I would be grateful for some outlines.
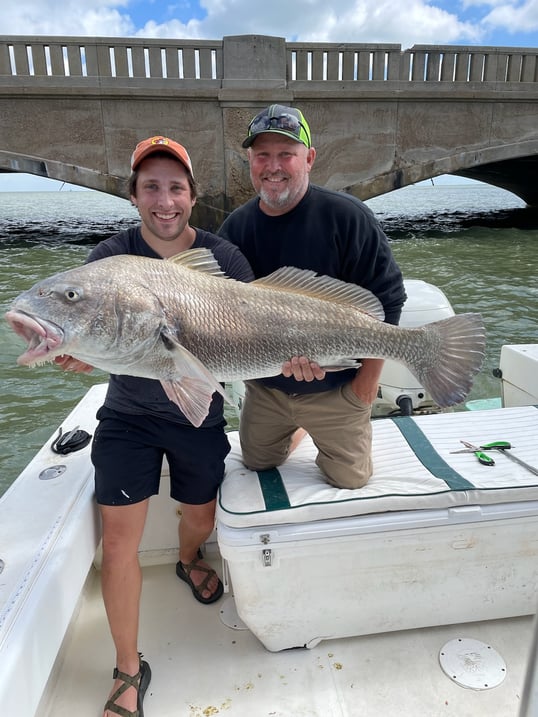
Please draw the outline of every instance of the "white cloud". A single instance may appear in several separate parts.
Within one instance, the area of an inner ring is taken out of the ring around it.
[[[400,43],[404,48],[416,44],[432,44],[478,42],[481,38],[479,28],[459,19],[456,13],[444,10],[425,0],[379,0],[374,4],[369,0],[334,0],[330,4],[325,0],[274,0],[256,5],[254,11],[252,0],[201,0],[200,5],[207,15],[201,20],[193,19],[183,21],[174,19],[164,22],[152,18],[152,10],[158,6],[146,3],[147,18],[136,26],[132,18],[140,15],[139,7],[128,0],[2,0],[2,34],[98,36],[124,36],[220,39],[223,35],[246,34],[260,34],[284,37],[288,40],[367,43]],[[167,16],[174,12],[172,5],[167,7]],[[160,17],[155,11],[153,18]]]
[[[358,0],[343,12],[335,14],[329,32],[320,32],[316,25],[300,38],[309,41],[329,41],[333,38],[348,42],[396,42],[408,47],[414,44],[445,44],[456,40],[463,41],[476,42],[480,36],[479,30],[468,23],[460,22],[456,15],[426,3],[421,0],[413,0],[403,3],[399,0],[382,0],[374,5],[368,0]],[[325,3],[319,2],[320,8]]]
[[[501,27],[511,33],[520,32],[530,32],[538,29],[538,0],[528,0],[522,3],[518,2],[508,3],[504,2],[500,3],[495,3],[495,7],[483,19],[483,25],[491,27]]]
[[[129,0],[5,0],[2,4],[2,34],[19,35],[39,35],[106,36],[132,36],[135,29],[127,12]]]
[[[151,39],[152,38],[176,38],[187,39],[191,38],[200,39],[220,39],[220,37],[209,36],[205,37],[201,32],[200,27],[200,22],[196,20],[192,20],[185,24],[177,20],[172,20],[165,23],[160,23],[150,20],[142,27],[136,31],[133,35],[138,37]]]
[[[445,11],[424,0],[410,0],[404,3],[399,0],[382,0],[374,4],[369,0],[338,0],[329,4],[324,0],[276,0],[256,6],[256,13],[251,12],[252,3],[244,0],[201,0],[208,14],[202,22],[194,22],[188,29],[199,37],[215,38],[231,34],[261,34],[281,36],[289,40],[323,42],[398,43],[405,47],[415,44],[447,43],[456,41],[467,42],[477,42],[480,38],[479,28],[459,20],[456,14]]]

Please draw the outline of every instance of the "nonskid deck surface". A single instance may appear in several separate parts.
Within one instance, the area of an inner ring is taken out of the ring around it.
[[[518,717],[527,659],[532,637],[533,618],[528,617],[322,641],[315,648],[268,652],[249,630],[229,628],[220,617],[234,607],[230,593],[215,605],[198,605],[187,586],[176,578],[173,564],[145,567],[139,644],[154,673],[144,702],[144,717],[206,717],[214,714],[229,717],[452,717]],[[55,669],[57,680],[48,703],[42,705],[37,717],[99,717],[111,686],[114,654],[101,598],[98,574],[93,570],[75,627],[69,633],[61,661]],[[506,660],[507,676],[497,688],[479,691],[462,688],[449,679],[439,666],[439,651],[446,642],[458,637],[473,638],[491,645]],[[219,558],[210,561],[220,571]],[[331,605],[320,605],[320,610],[331,610]],[[356,606],[360,611],[360,594]]]

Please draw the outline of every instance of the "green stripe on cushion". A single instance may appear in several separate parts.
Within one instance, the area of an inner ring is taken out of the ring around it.
[[[272,511],[286,509],[292,507],[280,473],[276,468],[261,471],[257,471],[257,473],[265,504],[266,511]]]
[[[451,490],[458,490],[475,489],[474,485],[449,466],[441,457],[433,447],[425,435],[412,418],[408,417],[398,417],[392,419],[421,463],[436,477],[444,480]]]

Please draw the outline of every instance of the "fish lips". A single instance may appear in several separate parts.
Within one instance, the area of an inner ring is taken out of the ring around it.
[[[27,342],[27,349],[17,360],[17,364],[30,366],[52,360],[58,354],[58,350],[64,341],[64,332],[60,326],[46,320],[17,309],[12,309],[5,314],[5,319],[16,334]]]

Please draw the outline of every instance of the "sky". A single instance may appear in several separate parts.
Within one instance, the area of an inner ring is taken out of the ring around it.
[[[23,0],[1,0],[0,35],[131,37],[153,38],[202,39],[216,40],[228,35],[257,34],[284,37],[287,41],[312,42],[398,43],[406,50],[416,44],[445,44],[524,47],[538,47],[538,0],[374,0],[293,0],[261,0],[257,2],[250,0],[177,0]],[[58,186],[56,181],[26,175],[0,175],[0,190],[18,191],[47,189]]]

